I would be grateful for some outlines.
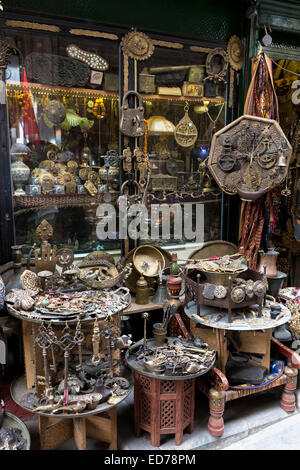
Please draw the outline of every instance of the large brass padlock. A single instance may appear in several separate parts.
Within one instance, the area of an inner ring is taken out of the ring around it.
[[[130,90],[123,96],[123,100],[121,108],[120,129],[121,133],[129,137],[139,137],[143,135],[145,131],[144,114],[144,108],[142,105],[142,99],[139,93],[132,90]],[[137,107],[129,108],[129,96],[131,95],[136,96],[138,105]]]

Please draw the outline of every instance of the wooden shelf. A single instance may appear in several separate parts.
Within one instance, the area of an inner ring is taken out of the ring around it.
[[[21,91],[25,89],[30,89],[30,92],[34,95],[43,95],[52,93],[58,95],[68,95],[90,97],[100,96],[109,99],[119,99],[119,95],[118,91],[108,91],[96,89],[75,88],[69,87],[55,86],[33,83],[29,83],[24,87],[23,82],[18,82],[8,81],[6,85],[8,96],[10,92],[17,90]],[[149,94],[141,93],[142,99],[145,100],[165,100],[183,102],[187,101],[200,103],[205,100],[214,103],[222,103],[225,101],[224,97],[215,97],[211,98],[194,96],[183,96],[169,95]]]
[[[119,99],[119,93],[114,91],[108,91],[96,89],[75,88],[69,87],[56,86],[46,85],[34,83],[28,83],[28,85],[24,86],[23,82],[7,82],[6,86],[8,97],[10,92],[16,90],[21,91],[25,89],[29,89],[32,94],[38,96],[38,95],[53,94],[62,96],[67,95],[89,97],[87,96],[93,97],[100,96],[104,98],[111,99]]]
[[[212,103],[222,103],[225,101],[224,97],[216,97],[212,98],[193,96],[185,96],[179,95],[181,96],[173,95],[168,95],[150,94],[146,94],[142,93],[141,95],[144,101],[145,100],[166,100],[183,102],[187,101],[192,102],[196,102],[198,103],[204,101],[208,101]]]
[[[130,306],[126,309],[125,309],[121,315],[130,315],[132,314],[145,312],[154,310],[158,310],[163,308],[163,304],[159,304],[149,303],[144,305],[140,305],[135,303],[135,299],[133,296],[132,299]]]
[[[53,205],[61,207],[65,207],[86,206],[96,205],[103,202],[103,194],[98,194],[94,197],[87,194],[49,194],[45,195],[41,194],[42,195],[24,195],[14,196],[15,206],[16,204],[16,209],[39,209]],[[111,193],[112,198],[111,202],[115,202],[120,193]]]

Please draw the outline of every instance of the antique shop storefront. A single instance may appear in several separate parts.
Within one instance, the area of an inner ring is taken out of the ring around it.
[[[119,1],[104,5],[91,1],[45,2],[10,0],[0,15],[0,138],[1,148],[0,171],[0,401],[0,450],[29,449],[31,444],[26,422],[37,429],[40,450],[58,449],[73,437],[77,449],[87,449],[87,436],[111,449],[135,450],[142,433],[147,435],[146,449],[159,448],[162,441],[189,448],[188,434],[205,433],[200,441],[213,443],[224,435],[224,410],[226,402],[282,386],[280,407],[287,412],[295,412],[297,379],[300,357],[297,352],[300,331],[296,263],[299,236],[298,139],[299,130],[297,82],[300,72],[297,50],[270,44],[283,37],[271,7],[282,2],[258,1],[210,2],[151,2],[143,13],[137,1],[128,6]],[[208,426],[193,422],[197,405]],[[196,388],[210,399],[200,403]],[[122,402],[122,414],[117,418],[117,407]]]
[[[175,4],[171,17],[160,33],[150,33],[149,19],[139,16],[132,25],[147,24],[147,34],[140,30],[137,35],[141,50],[131,50],[129,27],[99,26],[89,21],[84,24],[77,20],[60,20],[56,17],[40,18],[17,11],[11,14],[6,8],[2,18],[2,34],[13,48],[5,74],[6,80],[8,135],[3,137],[3,145],[6,149],[1,174],[4,203],[2,209],[2,261],[10,260],[10,245],[22,245],[23,255],[27,256],[35,240],[34,229],[44,217],[53,224],[56,246],[72,246],[77,257],[95,250],[105,250],[118,257],[127,253],[137,242],[120,242],[117,223],[115,236],[110,240],[100,241],[97,236],[97,208],[100,202],[107,201],[116,204],[120,195],[138,193],[148,205],[155,204],[202,204],[204,208],[204,241],[223,239],[237,242],[237,228],[227,223],[228,217],[236,213],[237,203],[229,202],[216,185],[206,166],[212,135],[238,115],[239,86],[243,81],[242,70],[243,58],[228,60],[226,53],[228,41],[234,33],[241,37],[240,10],[235,18],[226,16],[222,5],[215,14],[208,8],[196,27],[187,11]],[[154,240],[161,246],[179,252],[184,259],[199,246],[184,236],[179,239],[174,232],[174,213],[170,215],[170,238]],[[121,107],[125,105],[143,107],[140,117],[143,131],[140,137],[131,130],[120,132],[119,124]],[[189,140],[173,135],[179,123],[192,125],[194,132]],[[183,14],[186,22],[180,39],[173,19]],[[62,16],[82,17],[77,10],[68,10],[66,2]],[[88,19],[93,17],[92,7],[80,5]],[[125,24],[124,18],[114,17],[115,11],[108,23]],[[144,171],[146,153],[152,173]],[[161,220],[158,216],[156,229],[161,233]],[[100,18],[112,13],[107,6]],[[36,10],[32,1],[25,9]],[[22,2],[10,2],[20,9]],[[3,129],[7,126],[3,108]],[[23,167],[23,180],[17,177]],[[155,30],[160,29],[155,17]],[[125,98],[127,90],[133,91]],[[168,32],[176,32],[176,38]]]

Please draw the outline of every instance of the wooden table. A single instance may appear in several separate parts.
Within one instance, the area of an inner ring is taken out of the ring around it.
[[[181,445],[183,437],[183,431],[186,429],[188,433],[192,433],[194,428],[195,386],[196,377],[205,374],[210,368],[193,375],[175,376],[167,376],[163,374],[156,374],[145,370],[134,357],[130,354],[132,350],[143,344],[143,339],[133,345],[126,353],[126,357],[128,365],[133,371],[134,379],[134,432],[136,437],[140,437],[142,429],[149,432],[151,445],[156,447],[160,447],[160,439],[162,434],[175,434],[175,445]],[[147,340],[148,344],[153,342],[153,340]],[[214,360],[210,366],[213,366]]]
[[[192,301],[185,309],[185,313],[191,318],[190,325],[190,331],[195,336],[199,336],[217,351],[218,361],[218,368],[214,367],[210,370],[208,380],[204,377],[197,380],[197,386],[209,399],[210,416],[208,423],[208,431],[215,437],[220,437],[224,431],[224,422],[223,415],[226,403],[232,400],[251,395],[280,386],[284,386],[280,406],[287,412],[294,412],[296,407],[295,393],[298,371],[300,364],[300,356],[272,337],[272,328],[288,322],[291,316],[290,311],[286,308],[286,315],[278,320],[271,322],[267,320],[261,319],[261,327],[257,326],[260,321],[254,321],[251,327],[251,322],[235,324],[224,321],[217,325],[215,321],[211,321],[211,327],[199,317],[190,317],[198,309]],[[229,334],[234,331],[239,331],[239,342],[236,349],[240,352],[262,354],[261,364],[270,372],[270,353],[272,344],[277,351],[282,356],[282,360],[287,360],[287,364],[282,372],[268,381],[259,385],[243,384],[239,386],[231,387],[226,376],[226,364],[228,357],[228,341],[224,333]]]
[[[86,450],[86,438],[90,437],[109,444],[108,450],[117,450],[117,405],[110,405],[106,403],[99,404],[95,410],[89,411],[83,411],[77,414],[66,414],[54,415],[44,412],[35,412],[22,404],[21,399],[24,394],[29,391],[26,386],[26,379],[24,375],[15,379],[11,386],[11,395],[14,401],[20,406],[28,411],[38,415],[39,433],[41,450],[52,450],[57,448],[69,439],[74,438],[78,450]],[[122,399],[122,401],[128,397],[132,388],[131,386],[127,394]]]
[[[142,305],[138,304],[135,303],[135,299],[136,298],[132,297],[130,306],[123,310],[121,316],[124,315],[129,315],[137,313],[142,313],[148,311],[159,310],[163,308],[163,304],[155,304],[150,302],[150,303]]]

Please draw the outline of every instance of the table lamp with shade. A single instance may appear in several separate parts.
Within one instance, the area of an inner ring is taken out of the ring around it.
[[[151,116],[148,120],[148,133],[149,137],[155,136],[159,137],[153,141],[154,146],[153,150],[157,153],[160,158],[169,158],[171,154],[168,146],[169,136],[174,135],[175,128],[174,124],[163,116]]]

